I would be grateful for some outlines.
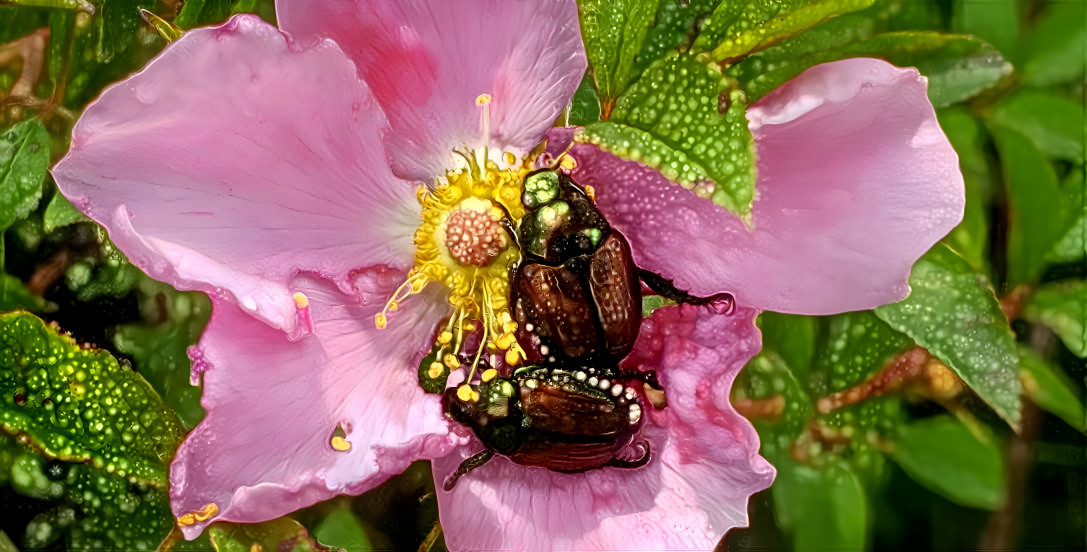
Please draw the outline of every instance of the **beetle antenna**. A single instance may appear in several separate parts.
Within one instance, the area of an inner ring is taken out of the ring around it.
[[[493,450],[488,448],[466,459],[458,466],[457,470],[448,476],[443,483],[443,489],[447,492],[451,492],[459,479],[471,471],[482,466],[492,459],[495,454]]]

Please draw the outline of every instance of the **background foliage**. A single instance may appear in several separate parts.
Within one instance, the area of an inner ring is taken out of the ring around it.
[[[1085,4],[1078,0],[598,0],[579,3],[590,68],[567,116],[603,148],[657,167],[675,181],[739,214],[748,212],[753,195],[753,145],[742,114],[748,104],[813,64],[855,56],[878,57],[925,73],[941,124],[958,152],[966,181],[967,204],[964,222],[916,264],[911,277],[912,295],[902,303],[825,318],[763,313],[764,350],[743,371],[732,396],[736,407],[756,423],[765,456],[780,470],[774,486],[751,501],[752,527],[727,534],[721,549],[1083,549],[1085,545],[1085,358],[1087,354],[1087,209],[1084,202],[1084,72],[1087,35]],[[441,549],[431,472],[423,462],[362,497],[341,497],[273,522],[251,526],[217,524],[194,543],[178,541],[165,493],[167,465],[180,438],[202,418],[198,388],[189,384],[187,347],[195,342],[210,313],[208,299],[152,281],[127,262],[103,232],[58,195],[46,169],[64,154],[78,113],[106,86],[137,70],[186,28],[223,21],[233,13],[254,12],[274,23],[271,0],[0,0],[0,313],[0,394],[0,549],[193,549],[250,550],[254,544],[275,549]]]

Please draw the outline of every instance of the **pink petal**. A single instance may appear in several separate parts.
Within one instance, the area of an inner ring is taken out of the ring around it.
[[[343,281],[351,268],[380,263],[404,267],[413,259],[412,233],[419,220],[413,187],[390,174],[379,136],[386,123],[366,86],[358,81],[353,65],[334,44],[324,43],[306,51],[294,51],[280,32],[252,16],[237,16],[222,27],[191,30],[137,75],[112,87],[87,109],[75,128],[71,152],[52,171],[62,191],[78,207],[106,227],[116,244],[146,273],[181,289],[228,290],[246,310],[295,336],[301,332],[286,282],[300,270],[310,270]]]
[[[310,302],[306,313],[314,332],[296,341],[250,316],[229,301],[215,300],[213,315],[198,347],[192,352],[195,373],[203,373],[204,389],[202,403],[209,413],[181,445],[171,469],[172,508],[178,517],[216,503],[219,514],[208,522],[219,520],[254,522],[273,518],[342,493],[358,494],[406,468],[414,459],[444,455],[464,441],[450,432],[437,396],[425,394],[418,385],[417,365],[433,339],[434,326],[448,308],[436,293],[426,292],[405,302],[398,311],[389,314],[388,328],[377,330],[373,318],[405,275],[397,270],[371,269],[357,275],[353,282],[359,297],[345,295],[331,282],[306,276],[296,277],[291,289],[305,294]],[[330,443],[337,425],[344,429],[350,450],[335,451]],[[205,525],[200,523],[183,528],[188,539],[196,536]]]
[[[653,458],[646,466],[635,469],[604,468],[577,474],[564,474],[537,467],[519,466],[500,456],[462,478],[452,492],[438,491],[439,507],[449,549],[618,550],[712,549],[729,528],[746,525],[748,496],[770,486],[775,470],[758,455],[759,439],[749,422],[737,414],[728,401],[731,384],[742,366],[759,351],[761,343],[753,309],[741,308],[730,316],[714,315],[708,309],[685,306],[659,309],[643,325],[639,341],[626,363],[657,371],[667,391],[669,405],[659,412],[651,409],[641,434],[650,441]],[[475,440],[447,457],[434,460],[435,478],[440,485],[464,458],[482,448]]]
[[[475,150],[486,143],[476,98],[483,93],[491,95],[489,145],[492,151],[510,151],[519,157],[534,147],[574,94],[586,67],[575,3],[571,0],[447,0],[436,2],[385,0],[326,1],[292,0],[276,2],[280,27],[304,43],[319,37],[334,38],[355,61],[360,75],[368,84],[387,114],[392,130],[386,139],[395,173],[407,179],[429,180],[454,166],[453,148],[466,146]]]
[[[588,144],[575,146],[572,153],[579,164],[574,180],[595,188],[599,208],[630,241],[636,262],[700,296],[729,290],[741,304],[769,310],[815,315],[870,308],[904,298],[910,290],[906,282],[913,262],[961,220],[965,198],[957,156],[939,127],[926,94],[926,80],[913,69],[900,69],[875,59],[852,59],[815,66],[749,107],[748,118],[757,143],[759,177],[750,230],[737,216],[675,185],[642,164],[623,161]]]

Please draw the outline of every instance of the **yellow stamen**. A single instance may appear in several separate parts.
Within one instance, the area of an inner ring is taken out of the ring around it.
[[[499,338],[495,343],[497,347],[503,350],[509,349],[515,340],[515,336],[511,333],[506,333]]]
[[[293,294],[293,299],[296,305],[296,308],[301,309],[308,307],[309,303],[308,297],[303,293],[297,292]]]
[[[387,318],[385,312],[380,312],[375,315],[375,324],[378,329],[385,329],[387,326]]]
[[[490,103],[492,101],[492,97],[488,94],[485,93],[478,96],[475,101],[477,106],[483,106]]]
[[[457,397],[462,401],[467,402],[472,401],[473,395],[478,396],[471,387],[469,384],[464,384],[457,388]]]
[[[432,362],[430,366],[429,365],[428,375],[431,379],[435,379],[439,377],[444,373],[444,369],[442,364],[438,362]]]
[[[493,368],[489,368],[482,373],[481,378],[483,382],[488,382],[494,379],[498,374],[497,370]]]
[[[591,201],[595,202],[595,187],[589,185],[584,186],[584,191],[587,196]]]
[[[208,503],[202,510],[198,512],[194,512],[195,517],[197,521],[204,521],[217,514],[219,511],[217,504],[213,503]]]
[[[505,354],[505,362],[511,366],[515,366],[519,364],[521,359],[516,349],[509,349]]]
[[[571,171],[577,167],[577,164],[573,157],[568,155],[563,155],[560,160],[559,166],[564,170],[568,172]]]
[[[337,436],[333,436],[330,441],[330,444],[332,448],[338,451],[348,451],[351,447],[351,443],[342,437]]]
[[[491,354],[499,350],[496,341],[502,339],[503,351],[517,345],[514,337],[501,337],[513,333],[517,327],[512,321],[509,302],[509,268],[520,260],[520,252],[513,240],[503,234],[496,252],[488,252],[489,263],[480,265],[472,262],[476,253],[469,238],[478,238],[494,245],[494,237],[489,233],[481,234],[480,214],[504,226],[517,227],[526,212],[521,200],[524,177],[535,168],[534,158],[526,158],[519,161],[515,155],[503,152],[500,164],[489,160],[485,145],[483,151],[473,151],[463,148],[454,152],[465,159],[467,168],[452,170],[432,183],[420,186],[416,194],[420,204],[420,224],[413,236],[416,251],[415,262],[403,284],[393,292],[381,314],[374,317],[379,328],[389,324],[389,314],[411,295],[422,292],[429,282],[437,282],[446,292],[451,309],[448,325],[436,336],[437,362],[444,366],[439,374],[461,368],[461,359],[469,359],[472,376],[480,366],[484,347]],[[477,99],[485,144],[489,134],[487,128],[490,104],[496,100],[488,94],[481,94]],[[463,351],[469,334],[479,330],[483,332],[479,350]]]
[[[200,510],[193,511],[185,514],[177,518],[177,522],[179,526],[187,526],[199,522],[205,521],[216,515],[220,511],[216,503],[209,503]]]

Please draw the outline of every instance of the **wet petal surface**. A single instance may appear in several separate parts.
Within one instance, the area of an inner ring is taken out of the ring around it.
[[[136,76],[108,89],[84,114],[75,128],[71,151],[52,171],[59,186],[71,202],[108,229],[111,238],[143,271],[180,289],[226,290],[243,308],[296,337],[301,334],[286,281],[300,270],[316,271],[343,282],[351,268],[371,264],[408,265],[413,253],[411,234],[418,222],[418,205],[411,185],[394,177],[385,162],[380,134],[386,123],[368,89],[359,82],[350,61],[330,42],[306,51],[293,50],[279,31],[251,16],[237,16],[222,27],[191,30]]]
[[[211,520],[252,522],[270,519],[342,493],[357,494],[373,487],[406,468],[415,459],[443,455],[464,440],[451,434],[437,397],[424,394],[417,382],[416,366],[433,338],[433,328],[447,307],[430,291],[414,297],[389,317],[388,328],[376,330],[373,317],[403,278],[403,272],[376,268],[355,274],[351,281],[356,294],[347,295],[327,280],[304,276],[295,279],[291,288],[305,296],[304,318],[311,323],[313,332],[296,341],[245,313],[229,301],[215,300],[213,316],[198,346],[193,351],[194,375],[202,375],[205,387],[202,402],[208,414],[181,445],[171,469],[171,504],[178,517],[215,503],[219,514]],[[204,526],[201,522],[184,528],[187,538],[195,537]]]
[[[355,60],[360,76],[367,82],[387,114],[392,130],[387,139],[391,162],[400,177],[427,181],[454,166],[453,147],[480,148],[487,133],[491,151],[511,151],[519,157],[533,148],[573,96],[586,67],[575,2],[563,0],[449,0],[438,2],[383,0],[341,0],[333,2],[290,0],[276,3],[280,26],[303,44],[318,37],[332,38]],[[489,133],[484,132],[476,99],[482,94],[490,94]]]

